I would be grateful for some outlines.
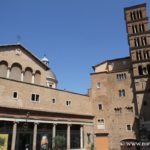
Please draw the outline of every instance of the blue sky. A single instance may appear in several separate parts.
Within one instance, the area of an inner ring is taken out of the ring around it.
[[[147,2],[148,15],[150,16],[150,1],[146,0],[75,0],[0,0],[0,16],[1,20],[0,27],[0,44],[12,44],[16,43],[18,34],[21,38],[21,44],[41,59],[45,53],[50,62],[50,66],[55,73],[59,81],[58,88],[81,93],[86,93],[88,88],[90,87],[90,74],[92,71],[92,66],[102,61],[119,57],[123,57],[128,55],[128,49],[126,29],[125,24],[123,10],[124,7],[135,5],[140,3]]]

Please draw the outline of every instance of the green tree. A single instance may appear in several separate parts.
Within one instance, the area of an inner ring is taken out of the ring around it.
[[[54,144],[55,142],[55,148],[54,146],[53,150],[61,150],[65,149],[66,143],[66,141],[65,137],[61,136],[56,136],[53,140]]]

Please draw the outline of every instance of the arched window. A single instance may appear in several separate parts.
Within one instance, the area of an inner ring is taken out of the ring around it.
[[[143,25],[139,24],[139,32],[140,32],[144,31],[142,30],[142,26]]]
[[[140,9],[139,14],[140,19],[144,18],[143,17],[142,11]]]
[[[117,80],[125,80],[126,78],[126,73],[120,73],[122,74],[117,74],[116,76]]]
[[[139,11],[136,11],[137,19],[140,19]]]
[[[118,75],[119,79],[120,81],[121,79],[121,74]]]
[[[125,79],[124,78],[124,75],[122,73],[121,75],[121,80]]]
[[[96,86],[98,90],[100,87],[101,89],[101,83],[99,81]]]
[[[136,53],[136,59],[139,60],[139,54],[137,50]]]
[[[138,51],[136,51],[136,57],[138,61],[141,60],[142,60],[142,55],[140,50]]]
[[[16,63],[15,63],[11,66],[10,77],[10,78],[16,80],[21,81],[21,77],[22,67],[20,64]]]
[[[122,93],[123,98],[125,95],[125,90],[123,88]]]
[[[119,97],[122,97],[122,92],[123,91],[119,90]]]
[[[41,72],[40,71],[36,71],[35,74],[34,83],[36,84],[40,84],[41,82]]]
[[[150,64],[148,64],[147,67],[148,75],[150,75]]]
[[[149,51],[147,49],[146,54],[147,59],[149,59],[150,57],[149,55]]]
[[[0,64],[0,77],[7,77],[7,75],[8,63],[5,61],[1,61]]]
[[[143,75],[143,73],[142,66],[138,66],[138,69],[139,75]]]
[[[147,45],[147,41],[146,37],[141,37],[142,45],[142,46],[146,46]]]
[[[141,46],[140,45],[140,43],[139,38],[135,38],[134,41],[135,47]]]
[[[130,14],[131,21],[133,21],[133,13],[131,11]]]
[[[136,24],[135,27],[135,33],[138,33],[138,28]]]
[[[138,33],[138,29],[137,25],[132,25],[132,29],[133,33]]]
[[[26,82],[31,83],[32,81],[32,76],[33,70],[29,67],[28,66],[25,70],[24,77],[24,82]]]
[[[143,23],[141,27],[142,28],[142,32],[146,31],[145,30],[145,27]]]
[[[119,75],[117,73],[117,80],[119,80]]]
[[[145,31],[145,27],[144,24],[139,24],[139,30],[140,32],[144,32]]]
[[[145,36],[144,39],[145,45],[147,45],[147,38]]]
[[[133,15],[133,20],[136,20],[136,14],[134,10]]]
[[[124,73],[124,79],[126,79],[126,73]]]
[[[137,40],[137,46],[140,46],[140,41],[138,37]]]
[[[145,66],[143,69],[143,74],[146,75],[147,75],[147,68]]]
[[[147,50],[145,51],[143,51],[144,60],[145,59],[149,59],[149,51]]]
[[[140,50],[139,53],[139,60],[142,60],[142,54]]]
[[[123,89],[121,90],[119,90],[119,97],[125,97],[125,90]]]
[[[134,46],[137,47],[137,41],[138,40],[134,39]]]
[[[135,28],[134,24],[133,26],[132,24],[132,30],[133,34],[136,33]]]
[[[145,59],[147,59],[146,52],[147,51],[143,51],[144,60]]]

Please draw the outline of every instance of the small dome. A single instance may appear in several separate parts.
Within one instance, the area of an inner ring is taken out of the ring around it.
[[[45,56],[41,59],[42,62],[48,66],[49,62],[48,58]]]
[[[43,62],[49,62],[48,58],[44,56],[41,60]]]
[[[48,70],[47,72],[47,76],[45,76],[49,79],[52,79],[56,81],[57,81],[56,76],[52,70]]]

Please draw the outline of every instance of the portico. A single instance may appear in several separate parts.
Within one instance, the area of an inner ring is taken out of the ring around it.
[[[66,149],[69,150],[73,149],[80,150],[84,149],[84,126],[88,124],[89,125],[93,125],[89,123],[72,122],[54,121],[32,120],[25,121],[27,120],[23,119],[0,118],[1,125],[0,128],[0,133],[1,135],[4,130],[4,134],[8,134],[8,139],[9,139],[8,143],[11,148],[11,150],[14,150],[25,149],[26,146],[28,146],[29,150],[40,150],[41,146],[41,142],[44,137],[48,139],[47,144],[49,149],[52,149],[52,147],[55,147],[55,143],[53,139],[57,136],[63,136],[66,140]],[[9,126],[9,131],[5,128],[6,124],[8,128]]]

